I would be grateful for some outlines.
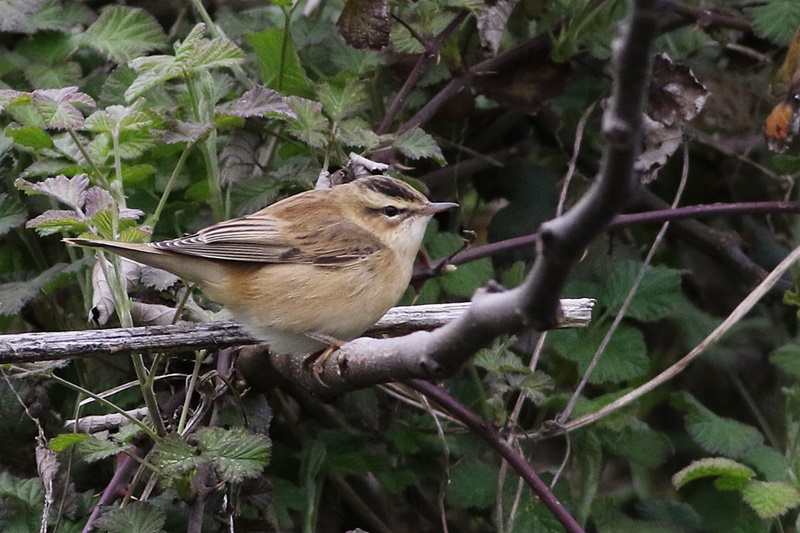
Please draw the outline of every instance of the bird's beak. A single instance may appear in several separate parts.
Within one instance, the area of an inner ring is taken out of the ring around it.
[[[459,207],[459,204],[452,202],[431,202],[424,206],[418,213],[424,216],[431,215],[448,210],[454,208]]]

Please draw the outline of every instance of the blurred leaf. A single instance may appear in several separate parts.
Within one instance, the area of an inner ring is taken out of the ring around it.
[[[794,339],[794,340],[775,349],[770,355],[769,361],[780,369],[793,377],[800,378],[800,339]]]
[[[453,467],[450,473],[450,482],[447,486],[445,496],[448,503],[461,508],[471,508],[486,509],[495,504],[496,496],[498,473],[497,469],[473,457],[469,457],[462,460]]]
[[[253,47],[258,60],[262,80],[265,86],[275,90],[284,95],[291,95],[308,97],[312,95],[310,83],[302,66],[297,51],[291,38],[284,39],[284,33],[282,29],[270,28],[260,32],[248,34],[247,40]]]
[[[20,281],[0,284],[0,316],[12,316],[18,314],[27,303],[39,296],[44,287],[61,273],[68,265],[63,263],[58,263],[35,277],[26,281]]]
[[[25,224],[27,217],[27,213],[23,205],[15,198],[5,193],[0,193],[0,237],[6,234],[12,229]]]
[[[123,6],[112,6],[103,10],[99,18],[81,34],[80,42],[93,48],[108,59],[118,63],[124,63],[153,50],[163,48],[166,44],[166,37],[159,23],[150,13],[139,8]]]
[[[96,522],[96,529],[110,533],[163,533],[162,528],[166,521],[166,515],[164,511],[146,502],[132,501],[122,508],[116,507],[101,516]]]
[[[65,434],[60,434],[50,440],[49,445],[52,450],[56,452],[62,452],[70,447],[79,443],[89,437],[89,435],[77,433],[63,433]]]
[[[676,489],[680,489],[689,482],[698,479],[706,477],[726,477],[741,481],[746,481],[755,476],[755,472],[747,466],[727,458],[707,458],[695,461],[672,476],[672,484]]]
[[[628,458],[633,462],[643,465],[647,468],[654,469],[662,465],[674,451],[672,444],[669,439],[664,433],[654,430],[641,422],[627,427],[621,431],[604,435],[604,443],[612,452]]]
[[[789,462],[783,454],[774,448],[767,446],[761,446],[747,454],[743,459],[745,463],[754,468],[766,478],[766,481],[782,481],[787,480],[790,472],[790,467]]]
[[[745,502],[763,519],[773,518],[782,515],[791,509],[800,505],[800,492],[792,485],[786,482],[767,482],[752,480],[742,489],[742,496]]]

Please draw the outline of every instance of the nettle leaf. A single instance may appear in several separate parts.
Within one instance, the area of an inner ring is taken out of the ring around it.
[[[66,87],[58,89],[41,89],[28,93],[10,90],[0,90],[0,110],[4,110],[10,114],[22,125],[40,127],[46,129],[80,129],[85,121],[82,114],[75,105],[95,106],[94,100],[86,94],[78,91],[77,87]]]
[[[278,91],[282,94],[308,97],[312,95],[311,84],[303,68],[292,38],[284,39],[284,30],[276,28],[271,28],[263,31],[247,35],[247,42],[252,45],[258,60],[262,80],[265,86]]]
[[[0,31],[15,33],[33,34],[41,30],[66,30],[76,25],[85,23],[91,20],[92,12],[85,6],[75,2],[64,2],[57,0],[6,0],[0,3]]]
[[[182,42],[176,43],[175,48],[176,61],[189,71],[207,70],[218,67],[230,67],[240,63],[244,60],[244,53],[234,42],[224,38],[217,38],[209,39],[202,37],[205,31],[204,23],[198,23],[190,32],[186,39]]]
[[[771,363],[777,366],[783,371],[792,376],[796,377],[800,377],[800,339],[794,339],[794,340],[778,348],[771,353],[769,359]]]
[[[728,457],[740,459],[763,445],[763,435],[755,428],[732,419],[720,417],[708,409],[688,393],[681,393],[673,396],[673,403],[689,412],[686,417],[686,426],[690,435],[702,448],[711,453],[719,453]]]
[[[705,458],[693,462],[672,476],[672,484],[676,489],[680,489],[689,482],[698,479],[709,477],[719,477],[728,478],[740,482],[745,482],[755,476],[755,472],[747,466],[730,459],[724,458]]]
[[[19,127],[10,127],[5,130],[4,134],[14,140],[16,144],[39,150],[53,147],[53,142],[51,138],[42,128],[35,126],[23,126]]]
[[[650,363],[642,334],[639,330],[623,324],[618,327],[599,359],[589,379],[590,383],[617,383],[638,378],[645,375],[649,371]],[[584,373],[608,330],[602,327],[593,326],[579,331],[575,330],[554,332],[550,337],[554,349],[564,358],[576,362],[580,373]]]
[[[521,378],[518,383],[513,383],[514,387],[518,389],[532,402],[536,405],[541,405],[546,401],[555,388],[555,381],[552,377],[545,373],[537,370],[531,374],[520,376]]]
[[[203,458],[210,460],[224,481],[231,482],[239,482],[245,479],[258,476],[269,462],[271,444],[269,439],[263,435],[250,433],[242,428],[225,429],[209,427],[200,429],[196,434],[199,448],[201,449]]]
[[[289,134],[313,148],[321,148],[325,146],[327,142],[327,138],[324,132],[328,130],[329,124],[328,120],[322,113],[322,107],[320,103],[303,98],[293,96],[286,99],[289,106],[296,115],[298,120],[288,122],[287,129]]]
[[[27,219],[27,213],[23,205],[15,198],[5,193],[0,193],[0,237],[6,234],[12,229],[23,225]]]
[[[43,194],[51,197],[75,210],[77,212],[81,212],[85,201],[87,188],[89,184],[89,179],[87,174],[79,174],[69,178],[62,174],[58,176],[47,179],[41,182],[29,182],[21,178],[15,179],[15,186],[27,194]]]
[[[109,60],[119,63],[124,63],[155,49],[163,48],[167,44],[166,36],[158,22],[152,15],[140,8],[121,6],[112,6],[103,10],[99,18],[81,34],[80,43],[92,47]]]
[[[375,148],[381,143],[381,136],[377,135],[371,128],[368,122],[358,117],[352,117],[344,120],[340,122],[335,132],[335,139],[344,146],[349,146],[363,148],[370,150]]]
[[[59,263],[51,267],[34,278],[24,281],[20,281],[0,284],[0,316],[13,316],[18,314],[27,303],[39,296],[47,284],[51,282],[69,266],[63,263]]]
[[[182,475],[190,472],[196,468],[203,462],[196,448],[181,440],[179,436],[174,433],[170,433],[163,439],[155,444],[153,448],[153,462],[164,474],[171,475]]]
[[[419,128],[414,128],[399,135],[394,141],[393,146],[405,156],[415,160],[423,158],[432,158],[438,163],[443,166],[446,162],[440,148],[433,137]]]
[[[800,24],[800,4],[794,0],[768,0],[763,2],[757,2],[759,5],[749,10],[752,17],[754,33],[779,45],[788,45],[791,41],[794,33]],[[748,0],[748,3],[757,3],[753,0]]]
[[[343,86],[324,84],[319,88],[317,92],[319,100],[322,104],[324,112],[333,122],[338,122],[350,115],[366,102],[367,96],[361,83],[357,80],[352,78],[347,80]]]
[[[183,72],[183,66],[177,62],[175,57],[170,55],[152,55],[150,56],[140,57],[130,61],[128,65],[137,75],[124,92],[124,97],[126,101],[130,101],[136,98],[146,91],[154,87],[178,76]]]
[[[113,105],[95,112],[86,119],[84,129],[95,132],[105,132],[118,135],[123,132],[128,131],[148,131],[153,124],[153,120],[148,114],[138,110],[139,101],[129,106]]]
[[[627,317],[647,322],[656,321],[669,315],[682,300],[681,287],[681,271],[676,270],[665,267],[658,266],[648,268],[626,312]],[[626,261],[616,265],[604,285],[604,293],[598,298],[612,313],[616,313],[622,305],[642,265],[633,261]]]
[[[463,508],[470,508],[487,509],[495,504],[498,478],[498,472],[496,468],[473,457],[467,457],[453,467],[450,473],[450,482],[447,486],[445,496],[448,502],[452,505]]]
[[[255,116],[296,119],[298,117],[287,104],[285,100],[277,91],[261,86],[257,86],[248,91],[239,98],[221,105],[215,110],[219,113],[237,116],[246,118]]]
[[[162,533],[167,516],[163,510],[144,502],[132,501],[122,508],[115,508],[101,516],[96,522],[96,528],[101,531],[106,531],[110,533],[127,533],[131,532],[144,533]]]
[[[800,493],[794,486],[787,482],[768,482],[752,480],[742,489],[742,496],[745,502],[763,519],[775,518],[800,505]]]
[[[126,445],[118,442],[110,438],[108,431],[102,431],[89,436],[85,439],[78,443],[77,448],[86,462],[91,463],[117,454],[130,449],[131,445]]]
[[[512,352],[503,347],[499,350],[481,350],[473,359],[473,364],[478,367],[486,370],[491,373],[506,373],[510,372],[517,373],[530,373],[529,368],[522,362],[521,358]]]

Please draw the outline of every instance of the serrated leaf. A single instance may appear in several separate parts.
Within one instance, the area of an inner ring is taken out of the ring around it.
[[[0,31],[5,32],[18,32],[23,29],[29,17],[42,8],[45,0],[8,0],[0,4]]]
[[[694,461],[672,476],[672,484],[678,490],[691,481],[707,477],[724,477],[736,479],[744,481],[748,480],[755,476],[755,472],[748,467],[731,459],[723,458],[705,458],[700,460]]]
[[[198,450],[194,447],[181,440],[176,434],[170,433],[167,437],[156,443],[153,448],[153,461],[156,466],[162,469],[165,474],[178,475],[189,473],[202,463]]]
[[[146,91],[158,85],[176,77],[182,73],[182,66],[176,60],[174,56],[166,55],[151,55],[153,56],[140,57],[130,61],[129,66],[137,75],[124,92],[124,97],[126,101],[130,101],[136,98]]]
[[[352,79],[348,79],[343,86],[324,84],[319,88],[317,92],[319,100],[323,106],[323,110],[332,121],[338,122],[350,115],[361,105],[368,99],[363,87],[358,80]]]
[[[81,43],[90,46],[107,58],[117,63],[124,63],[155,49],[163,48],[166,44],[166,36],[158,22],[152,15],[140,8],[121,6],[112,6],[103,10],[99,18],[82,34]]]
[[[506,349],[500,350],[482,350],[473,358],[473,364],[492,373],[505,373],[509,372],[520,373],[530,373],[529,369],[522,361],[520,357]]]
[[[605,436],[604,443],[612,452],[623,456],[635,463],[641,464],[650,469],[655,469],[663,464],[674,451],[670,439],[663,433],[652,429],[643,423],[635,423],[618,432],[614,432]]]
[[[297,118],[296,114],[290,109],[285,100],[277,91],[261,86],[257,86],[248,91],[239,98],[224,104],[217,108],[217,112],[246,118],[255,116],[264,117],[276,117],[293,119]]]
[[[62,452],[70,447],[79,443],[89,437],[87,434],[77,433],[67,433],[58,435],[49,441],[49,445],[50,449],[56,452]]]
[[[45,212],[26,223],[26,228],[35,229],[40,236],[46,236],[62,232],[66,232],[74,234],[79,234],[88,230],[88,221],[81,214],[71,210],[54,210],[45,211]]]
[[[166,516],[164,511],[147,503],[134,501],[129,503],[124,508],[116,508],[102,515],[96,522],[97,529],[111,533],[162,533],[162,528],[166,521]]]
[[[450,482],[447,486],[445,496],[449,504],[465,509],[469,508],[486,509],[495,504],[497,486],[498,472],[496,468],[474,457],[469,457],[461,461],[453,467],[450,473]]]
[[[110,439],[107,431],[103,431],[88,436],[78,444],[77,448],[86,462],[91,463],[117,454],[126,450],[130,449],[131,445],[125,445]]]
[[[752,480],[742,489],[742,496],[745,502],[758,514],[760,518],[765,519],[777,517],[800,505],[800,492],[793,486],[786,482],[768,482]]]
[[[0,31],[5,32],[32,34],[42,30],[67,30],[78,24],[83,24],[91,20],[92,15],[90,10],[84,5],[74,2],[64,2],[57,0],[6,0],[0,3]]]
[[[304,98],[296,97],[289,97],[285,100],[298,118],[294,121],[290,121],[287,125],[287,131],[294,137],[313,148],[321,148],[326,145],[327,139],[324,133],[329,126],[328,121],[322,114],[321,104]]]
[[[84,127],[86,130],[96,132],[105,132],[117,135],[125,131],[146,131],[153,125],[153,121],[148,114],[138,110],[138,102],[129,106],[116,105],[112,105],[97,111],[92,114],[86,119]]]
[[[398,136],[393,143],[393,147],[400,151],[405,156],[415,160],[423,158],[431,158],[441,165],[445,165],[446,162],[440,148],[433,137],[419,128],[413,128]]]
[[[0,193],[0,238],[12,229],[23,225],[27,219],[27,213],[23,205],[15,198],[5,193]]]
[[[34,508],[41,506],[44,495],[41,480],[37,478],[29,479],[19,479],[15,478],[6,472],[0,473],[0,496],[14,498]]]
[[[65,62],[53,65],[44,63],[32,63],[25,66],[24,71],[25,78],[31,85],[34,89],[44,89],[67,86],[72,86],[81,83],[82,70],[79,63],[72,61],[65,61]]]
[[[800,4],[794,0],[768,0],[750,10],[753,23],[753,30],[756,35],[770,40],[779,45],[788,45],[791,41],[794,33],[800,24]]]
[[[64,270],[68,266],[63,263],[59,263],[48,269],[37,276],[26,281],[13,282],[0,284],[0,316],[13,316],[19,313],[26,304],[34,299],[40,294],[44,287]]]
[[[611,382],[616,383],[638,378],[649,372],[650,363],[642,334],[639,330],[623,324],[618,327],[599,359],[589,379],[593,383]],[[608,329],[595,326],[578,331],[574,330],[554,332],[550,337],[552,345],[561,356],[578,364],[579,373],[584,373],[603,339]]]
[[[748,465],[754,468],[766,478],[766,481],[782,481],[787,480],[790,470],[790,466],[787,457],[774,448],[767,446],[762,446],[748,453],[743,459]]]
[[[197,433],[198,445],[202,452],[203,458],[211,461],[224,481],[231,482],[239,482],[245,479],[258,476],[268,463],[270,455],[270,442],[268,438],[262,435],[252,434],[241,428],[226,429],[209,427],[201,429]]]
[[[51,148],[53,144],[52,140],[42,128],[35,126],[22,126],[17,128],[11,127],[5,130],[4,134],[14,140],[17,144],[39,150],[46,148]]]
[[[234,42],[224,38],[217,38],[209,39],[202,37],[206,26],[202,23],[198,23],[183,42],[176,44],[175,49],[175,56],[178,63],[182,64],[184,68],[190,71],[208,70],[212,68],[233,66],[244,61],[244,53]]]
[[[15,186],[27,194],[44,194],[70,207],[77,212],[81,212],[85,201],[87,188],[89,184],[89,179],[87,174],[79,174],[69,178],[62,174],[45,180],[40,182],[30,182],[21,178],[15,179]]]
[[[720,417],[703,406],[699,402],[695,402],[686,418],[686,427],[693,440],[710,453],[719,453],[732,458],[742,458],[757,448],[763,445],[763,435],[755,428],[732,419]]]
[[[376,148],[381,143],[381,137],[374,132],[366,121],[358,117],[353,117],[341,121],[335,132],[335,139],[344,146],[358,147],[368,150]]]
[[[303,68],[297,51],[291,38],[284,39],[284,31],[276,28],[270,28],[263,31],[247,35],[247,42],[252,45],[258,60],[261,78],[265,86],[275,90],[284,95],[311,96],[310,83]]]
[[[681,288],[681,271],[659,266],[647,269],[626,312],[627,317],[647,322],[655,321],[668,316],[682,299]],[[612,313],[616,313],[622,305],[642,265],[632,261],[625,261],[614,266],[604,285],[604,294],[598,298]]]

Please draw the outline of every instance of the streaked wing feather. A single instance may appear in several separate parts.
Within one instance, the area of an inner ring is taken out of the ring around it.
[[[150,244],[156,248],[209,259],[257,263],[312,264],[332,266],[341,266],[361,260],[385,246],[371,233],[351,222],[339,220],[331,220],[311,230],[281,219],[260,213],[216,224],[204,229],[195,234]]]

